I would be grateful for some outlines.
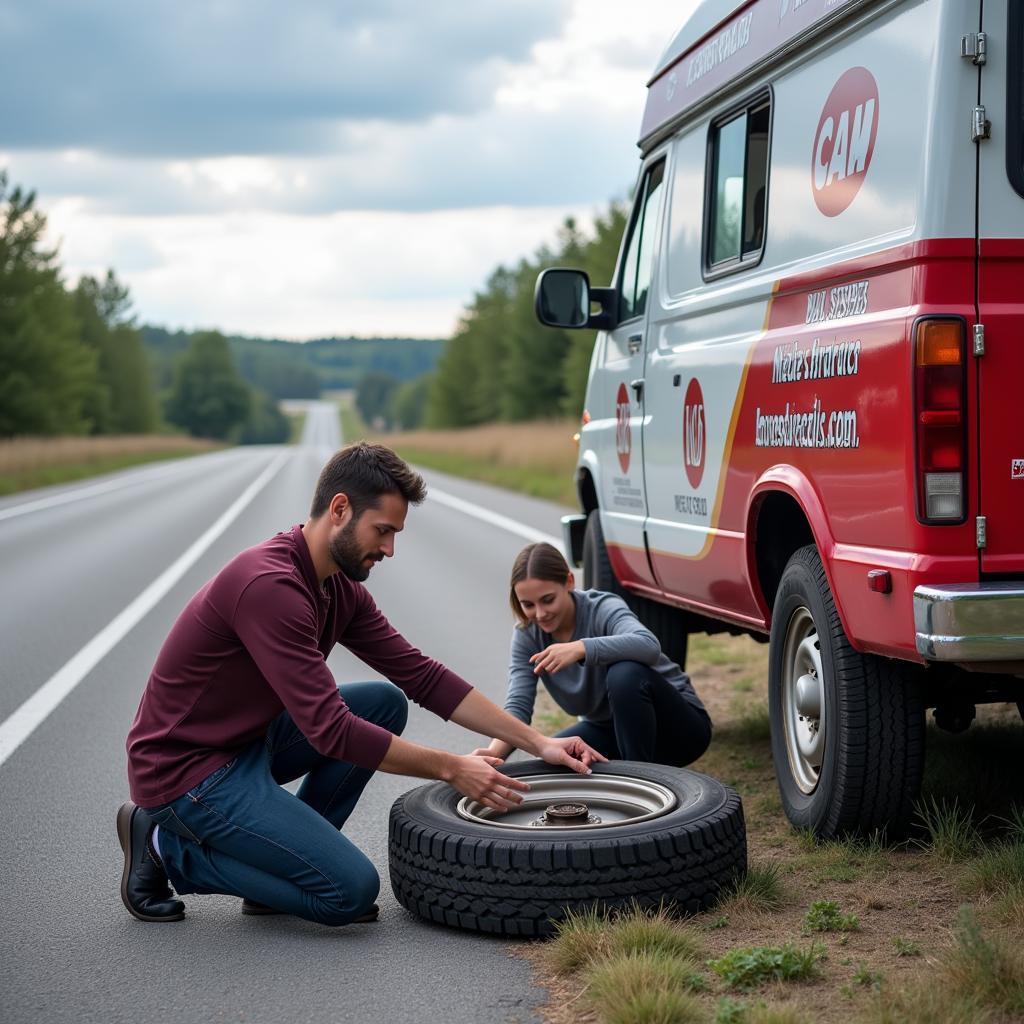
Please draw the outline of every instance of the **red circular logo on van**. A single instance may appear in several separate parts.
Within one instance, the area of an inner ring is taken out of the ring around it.
[[[628,472],[630,462],[631,450],[630,401],[628,392],[625,383],[620,383],[616,399],[616,428],[615,439],[616,449],[620,466],[623,473]]]
[[[683,415],[683,438],[684,464],[687,477],[691,487],[695,489],[700,485],[704,471],[706,443],[706,424],[704,402],[702,390],[697,379],[693,378],[689,382],[685,396]]]
[[[858,66],[845,71],[832,88],[820,116],[813,144],[811,173],[812,191],[816,205],[825,216],[833,217],[843,212],[853,201],[861,187],[871,162],[876,141],[879,115],[879,98],[876,80],[866,68]]]

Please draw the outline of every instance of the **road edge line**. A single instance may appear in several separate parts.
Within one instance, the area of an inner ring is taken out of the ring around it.
[[[457,497],[428,485],[427,501],[433,500],[439,503],[519,536],[531,542],[545,542],[551,544],[562,552],[562,543],[561,539],[519,523],[512,519],[476,504]]]
[[[132,628],[146,615],[238,517],[246,506],[273,478],[290,455],[293,449],[286,449],[278,454],[225,512],[180,556],[8,717],[0,725],[0,767]]]

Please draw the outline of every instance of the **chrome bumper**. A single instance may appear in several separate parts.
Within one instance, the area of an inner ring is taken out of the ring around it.
[[[563,537],[563,549],[571,566],[579,568],[582,564],[582,557],[583,541],[587,519],[585,514],[573,514],[561,517],[561,522]]]
[[[927,660],[955,662],[1014,661],[1024,659],[1024,583],[996,583],[917,587],[914,593],[914,612],[917,650]]]

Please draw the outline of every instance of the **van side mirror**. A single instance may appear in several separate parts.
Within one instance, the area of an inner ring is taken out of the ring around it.
[[[583,328],[586,324],[590,314],[589,279],[585,272],[567,269],[548,269],[539,274],[535,294],[535,309],[538,318],[543,325],[565,328]]]
[[[538,278],[535,293],[535,311],[538,319],[543,325],[568,329],[585,328],[605,329],[613,326],[614,289],[590,287],[588,275],[583,271],[561,268],[551,268],[543,271]],[[601,305],[601,312],[596,314],[591,313],[592,302]]]

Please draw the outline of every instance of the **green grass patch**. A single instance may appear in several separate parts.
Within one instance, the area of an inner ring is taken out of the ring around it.
[[[843,913],[838,902],[830,900],[818,900],[811,904],[805,916],[805,924],[809,930],[820,932],[833,932],[837,931],[846,932],[859,930],[860,925],[858,916],[853,913]]]
[[[592,961],[606,954],[608,945],[608,918],[594,907],[580,912],[569,911],[563,919],[557,923],[555,936],[546,951],[548,960],[553,970],[560,974],[570,973],[580,969]]]
[[[929,837],[920,843],[941,859],[949,863],[961,862],[971,857],[981,846],[981,837],[974,823],[973,809],[964,809],[957,800],[947,801],[933,797],[918,802],[916,814]]]
[[[896,956],[901,957],[917,957],[921,955],[921,948],[919,943],[899,937],[894,937],[893,943]]]
[[[200,450],[193,448],[170,449],[150,452],[136,452],[99,458],[63,465],[41,466],[7,474],[0,476],[0,496],[36,488],[71,482],[139,465],[202,454],[206,451],[214,450],[216,445]]]
[[[767,864],[751,864],[746,873],[735,881],[731,887],[724,892],[719,904],[721,910],[739,910],[746,909],[765,912],[776,911],[784,905],[786,896],[780,865],[775,863]]]
[[[1012,889],[1024,887],[1024,842],[1000,841],[984,849],[976,858],[965,865],[962,884],[966,891],[977,894],[1002,895]]]
[[[789,943],[777,946],[741,947],[731,950],[719,959],[710,961],[708,965],[729,986],[735,988],[750,988],[772,981],[795,981],[813,979],[819,972],[819,963],[825,956],[824,947],[817,942],[802,950]]]
[[[343,444],[350,444],[365,438],[368,432],[367,428],[354,405],[353,398],[349,396],[340,398],[338,405],[339,420]]]

